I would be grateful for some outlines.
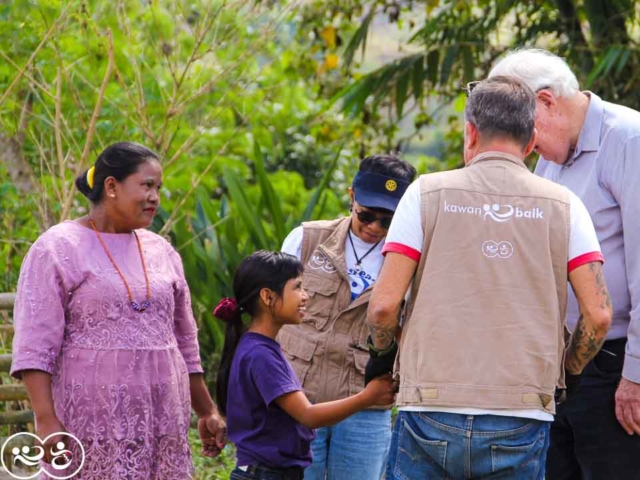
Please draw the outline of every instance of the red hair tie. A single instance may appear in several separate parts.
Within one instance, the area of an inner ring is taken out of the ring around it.
[[[213,312],[214,316],[225,322],[232,322],[239,321],[241,317],[241,309],[237,301],[233,298],[225,297],[227,298],[223,298],[215,308]]]

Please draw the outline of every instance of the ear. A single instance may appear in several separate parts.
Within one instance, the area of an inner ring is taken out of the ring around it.
[[[543,107],[549,110],[556,109],[558,101],[556,97],[550,89],[543,89],[538,91],[536,95],[537,99],[541,103]]]
[[[262,302],[262,303],[268,307],[271,307],[274,301],[275,295],[273,291],[268,288],[264,288],[260,290],[259,295]]]
[[[477,127],[469,121],[465,121],[465,148],[471,150],[477,147],[479,142],[479,137]]]
[[[117,193],[117,186],[118,182],[117,181],[113,176],[108,176],[104,181],[104,191],[106,196],[110,198],[115,198]]]
[[[534,127],[533,132],[531,139],[525,148],[524,155],[525,157],[529,155],[533,150],[537,142],[538,132]]]

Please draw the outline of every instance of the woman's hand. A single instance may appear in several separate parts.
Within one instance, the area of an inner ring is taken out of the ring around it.
[[[226,424],[222,418],[218,413],[213,413],[213,414],[199,418],[197,426],[202,443],[202,455],[209,457],[215,457],[220,454],[227,441],[227,431]]]
[[[43,446],[45,455],[43,459],[46,463],[51,463],[53,457],[51,453],[52,449],[57,451],[60,450],[57,446],[57,442],[63,442],[65,450],[70,448],[67,441],[69,437],[61,435],[54,435],[47,439],[47,437],[53,434],[67,432],[64,426],[55,415],[49,415],[42,418],[36,418],[37,430],[38,437],[44,442]]]

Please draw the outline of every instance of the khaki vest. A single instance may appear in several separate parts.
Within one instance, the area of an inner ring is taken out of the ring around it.
[[[410,293],[396,367],[400,377],[399,406],[428,406],[491,409],[538,409],[555,414],[554,392],[557,385],[564,386],[564,325],[567,291],[567,270],[570,215],[570,199],[567,189],[532,174],[520,159],[496,151],[476,156],[465,169],[420,176],[421,206],[424,241],[421,257]]]
[[[304,266],[303,285],[310,298],[307,304],[307,314],[302,324],[284,326],[277,337],[287,358],[298,376],[310,401],[316,403],[341,399],[360,392],[364,387],[364,370],[369,357],[366,342],[368,331],[365,324],[366,312],[371,292],[371,286],[351,303],[351,291],[347,273],[344,248],[350,223],[350,216],[335,220],[303,223],[303,237],[301,259]]]

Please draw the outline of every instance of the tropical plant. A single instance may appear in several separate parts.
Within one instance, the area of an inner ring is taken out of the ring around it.
[[[639,11],[635,1],[627,0],[565,0],[522,2],[510,0],[478,0],[474,1],[424,0],[395,1],[379,0],[371,2],[354,0],[340,3],[331,12],[341,18],[358,19],[359,26],[349,37],[342,50],[344,70],[352,75],[352,81],[336,95],[341,100],[344,111],[354,116],[368,116],[384,111],[389,124],[398,125],[407,115],[414,119],[415,132],[404,137],[394,136],[399,149],[404,151],[418,132],[439,127],[447,131],[449,148],[443,152],[442,167],[449,168],[458,163],[460,147],[460,104],[453,111],[447,106],[454,102],[463,103],[461,89],[467,82],[486,77],[493,63],[509,49],[535,46],[548,49],[564,57],[575,71],[584,88],[593,90],[605,98],[622,103],[636,109],[640,107],[640,53],[637,28]],[[403,47],[405,54],[370,71],[362,72],[362,59],[366,50],[368,36],[382,17],[409,34]],[[321,8],[316,3],[311,8]]]

